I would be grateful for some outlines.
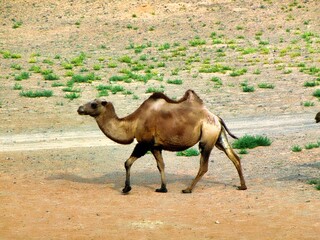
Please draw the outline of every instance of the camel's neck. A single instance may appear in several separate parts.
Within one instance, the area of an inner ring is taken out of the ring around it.
[[[128,120],[118,118],[118,117],[115,112],[113,105],[110,105],[107,110],[107,111],[100,115],[96,117],[96,120],[99,127],[106,136],[112,140],[118,143],[123,144],[129,144],[133,142],[134,138],[134,126],[133,122],[127,121]]]

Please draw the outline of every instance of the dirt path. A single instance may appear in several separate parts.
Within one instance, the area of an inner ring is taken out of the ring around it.
[[[24,134],[18,134],[4,135],[0,136],[1,151],[25,151],[51,149],[59,149],[83,147],[94,146],[111,146],[117,144],[105,137],[98,128],[94,129],[88,129],[89,127],[85,129],[75,130],[71,131],[69,130],[57,132],[28,133]],[[295,115],[291,114],[291,115],[256,117],[245,117],[234,119],[226,119],[227,125],[236,135],[240,136],[245,134],[256,135],[264,134],[268,136],[274,136],[288,134],[293,134],[301,132],[313,131],[315,127],[314,116],[310,114],[303,114]]]

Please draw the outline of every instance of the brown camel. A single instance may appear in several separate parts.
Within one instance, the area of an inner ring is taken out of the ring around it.
[[[315,117],[316,123],[319,123],[320,121],[320,112],[318,112]]]
[[[130,169],[132,165],[136,160],[144,155],[150,150],[155,158],[161,177],[161,187],[155,191],[159,192],[167,192],[165,174],[164,169],[165,165],[162,156],[162,150],[175,151],[181,151],[187,149],[199,142],[199,148],[201,153],[200,162],[200,168],[197,175],[189,187],[182,191],[190,194],[197,183],[208,170],[208,162],[210,154],[214,146],[225,152],[237,169],[240,179],[240,186],[238,189],[243,190],[247,189],[243,175],[240,159],[233,150],[227,139],[226,132],[232,137],[237,138],[230,133],[222,119],[210,112],[204,105],[202,101],[193,90],[188,90],[182,98],[176,101],[169,98],[165,95],[161,93],[155,93],[142,103],[140,107],[131,114],[123,118],[119,118],[116,114],[113,104],[104,100],[97,99],[79,107],[78,112],[81,115],[89,115],[94,117],[99,127],[106,136],[116,142],[122,144],[131,144],[136,138],[137,143],[131,155],[125,163],[126,175],[125,186],[122,193],[127,193],[131,190],[130,181]]]

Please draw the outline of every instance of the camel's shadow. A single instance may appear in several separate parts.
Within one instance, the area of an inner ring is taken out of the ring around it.
[[[112,172],[96,177],[85,177],[70,173],[63,173],[50,176],[45,179],[51,181],[60,180],[69,181],[71,182],[89,184],[97,184],[106,185],[110,186],[113,190],[117,191],[121,191],[124,186],[125,178],[125,172]],[[153,189],[158,185],[160,186],[160,177],[158,173],[152,172],[137,172],[131,174],[131,182],[133,186],[139,186],[148,188]],[[195,176],[183,174],[184,175],[178,174],[167,173],[166,176],[168,185],[176,183],[180,185],[185,185],[181,187],[187,187]],[[218,182],[211,178],[204,178],[200,180],[202,184],[208,185],[212,185],[228,186],[228,184]]]

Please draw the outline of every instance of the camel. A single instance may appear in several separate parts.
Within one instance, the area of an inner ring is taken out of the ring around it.
[[[316,123],[319,123],[320,121],[320,112],[318,112],[315,117]]]
[[[125,162],[126,175],[125,186],[122,191],[125,194],[131,191],[130,176],[130,170],[133,163],[139,158],[143,156],[149,151],[154,155],[161,178],[161,186],[155,192],[167,192],[164,161],[162,155],[162,150],[173,151],[183,151],[199,143],[200,157],[200,167],[197,175],[188,187],[181,192],[186,193],[191,193],[197,183],[208,170],[209,156],[214,146],[221,150],[226,154],[236,167],[240,180],[239,190],[245,190],[247,189],[243,175],[240,159],[233,150],[227,139],[227,132],[231,137],[236,138],[228,129],[222,119],[212,113],[204,106],[203,102],[197,94],[192,90],[188,90],[180,100],[173,100],[162,93],[154,93],[146,100],[134,112],[123,118],[118,118],[113,104],[103,99],[96,99],[83,105],[78,108],[78,114],[83,115],[88,115],[94,118],[102,132],[109,138],[114,141],[121,144],[130,144],[136,139],[137,143],[131,155]]]

